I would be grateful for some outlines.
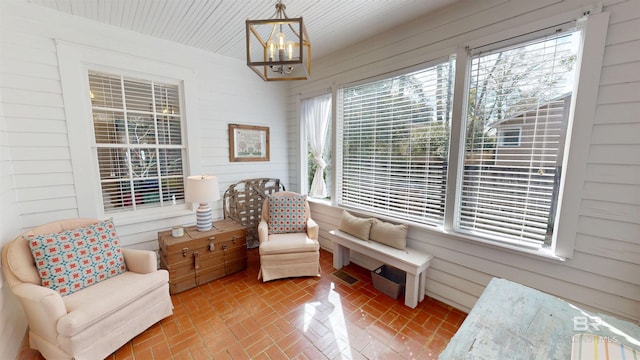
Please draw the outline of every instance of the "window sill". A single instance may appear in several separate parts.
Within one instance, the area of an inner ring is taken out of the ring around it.
[[[316,203],[328,206],[334,206],[329,198],[314,198],[307,196],[307,199],[309,202]]]
[[[128,225],[176,217],[186,216],[190,216],[196,213],[191,209],[183,207],[169,207],[171,208],[159,209],[150,209],[141,213],[124,212],[118,213],[112,213],[104,214],[104,218],[112,217],[114,222],[118,225]]]
[[[530,248],[513,245],[503,242],[497,241],[453,231],[449,231],[442,229],[436,229],[435,231],[457,240],[466,241],[475,244],[480,244],[520,254],[530,255],[558,262],[565,262],[566,258],[561,256],[555,255],[550,248],[542,248],[544,247],[536,248],[532,247]],[[427,227],[420,227],[429,230],[434,231],[434,229],[430,229]]]

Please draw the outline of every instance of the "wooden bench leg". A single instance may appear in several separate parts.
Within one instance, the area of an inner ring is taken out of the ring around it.
[[[335,269],[339,269],[349,264],[350,262],[350,249],[339,244],[334,242],[333,245],[333,266]]]
[[[407,272],[406,276],[405,299],[405,305],[411,308],[415,308],[418,303],[418,294],[420,286],[419,282],[420,282],[421,275],[411,274]]]
[[[418,302],[422,302],[424,299],[426,291],[426,270],[420,274],[419,285],[419,291]]]

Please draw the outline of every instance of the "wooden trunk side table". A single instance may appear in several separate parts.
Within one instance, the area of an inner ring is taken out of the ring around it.
[[[173,238],[171,230],[158,232],[158,238],[160,258],[160,267],[169,271],[170,293],[175,294],[208,282],[245,269],[247,265],[246,240],[246,230],[241,224],[229,219],[213,222],[214,227],[210,231],[201,232],[197,230],[196,226],[186,227],[183,236]]]

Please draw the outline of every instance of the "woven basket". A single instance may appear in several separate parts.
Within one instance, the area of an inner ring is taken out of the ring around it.
[[[224,217],[238,222],[246,228],[246,232],[247,248],[259,247],[259,240],[257,230],[261,217],[262,206],[264,201],[268,195],[280,191],[284,191],[285,187],[281,184],[279,179],[269,178],[256,178],[252,179],[246,179],[233,184],[225,191],[223,199]]]

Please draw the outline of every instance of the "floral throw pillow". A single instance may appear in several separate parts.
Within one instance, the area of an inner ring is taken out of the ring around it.
[[[269,234],[278,234],[304,232],[307,231],[305,211],[306,196],[302,195],[274,196],[268,196],[268,210],[269,214],[268,221]]]
[[[43,286],[50,288],[65,296],[127,271],[118,237],[113,223],[110,219],[99,223],[76,229],[64,231],[60,233],[32,236],[28,237],[29,246],[33,255]]]

